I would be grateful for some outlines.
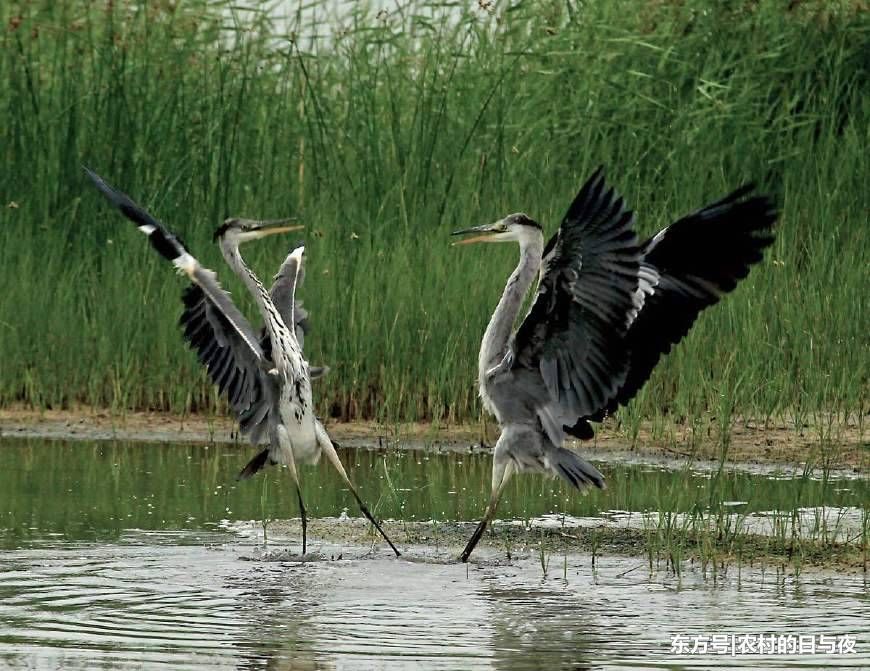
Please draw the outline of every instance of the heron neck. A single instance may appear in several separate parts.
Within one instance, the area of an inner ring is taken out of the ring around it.
[[[238,246],[226,244],[222,241],[220,245],[221,252],[228,264],[241,279],[255,300],[260,311],[264,318],[266,328],[272,342],[277,342],[277,335],[275,331],[283,325],[280,316],[274,306],[270,296],[262,283],[244,261],[240,253]]]
[[[514,323],[527,293],[534,281],[540,267],[543,248],[543,234],[539,231],[535,231],[520,240],[520,260],[507,282],[503,293],[486,329],[481,347],[479,363],[481,380],[486,371],[500,363],[506,354]]]

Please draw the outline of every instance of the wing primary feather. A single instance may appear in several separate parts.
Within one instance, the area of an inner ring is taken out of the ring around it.
[[[84,171],[98,189],[112,205],[119,209],[122,214],[136,225],[138,229],[148,236],[149,241],[156,251],[165,258],[174,262],[189,253],[180,238],[170,232],[165,226],[137,204],[128,196],[111,186],[100,176],[88,168],[83,166]]]
[[[97,174],[85,167],[86,174],[103,196],[140,230],[159,254],[173,263],[177,269],[186,273],[193,282],[182,294],[184,309],[179,322],[184,338],[207,370],[212,381],[228,399],[244,433],[256,443],[263,434],[274,396],[275,383],[263,369],[272,365],[264,356],[251,326],[219,284],[214,272],[201,266],[178,237],[125,194],[111,186]]]
[[[514,366],[539,371],[550,396],[540,402],[557,402],[564,417],[583,417],[585,409],[596,410],[609,402],[617,387],[625,377],[628,364],[627,354],[619,345],[636,310],[640,271],[641,251],[633,229],[634,215],[614,188],[606,184],[603,167],[599,167],[583,185],[568,209],[557,234],[553,236],[544,251],[538,293],[527,316],[519,328],[514,343]],[[616,383],[601,385],[600,372],[603,367]]]
[[[684,217],[645,241],[642,246],[644,277],[642,284],[643,300],[630,323],[624,345],[630,357],[628,372],[616,395],[608,404],[585,418],[597,421],[631,400],[646,382],[660,359],[685,337],[701,312],[716,303],[747,277],[753,265],[763,259],[765,249],[774,241],[773,229],[777,218],[776,209],[768,195],[752,196],[754,184],[744,184],[723,198]]]

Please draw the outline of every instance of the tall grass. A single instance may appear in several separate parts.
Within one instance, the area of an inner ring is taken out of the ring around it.
[[[866,310],[870,145],[870,18],[842,3],[786,9],[772,0],[748,3],[665,2],[505,3],[491,10],[402,1],[386,15],[354,3],[338,4],[328,20],[314,20],[309,9],[283,15],[191,0],[181,3],[6,2],[0,9],[0,148],[6,169],[0,173],[0,367],[0,401],[57,407],[79,402],[122,409],[215,410],[216,396],[176,330],[182,282],[84,181],[79,164],[89,164],[168,223],[248,308],[250,301],[222,264],[209,236],[225,215],[298,216],[304,220],[309,264],[304,299],[312,312],[313,332],[305,342],[310,360],[331,364],[332,374],[316,388],[321,413],[347,418],[468,420],[478,417],[474,371],[479,338],[516,257],[513,248],[450,249],[448,232],[523,209],[553,230],[580,183],[599,162],[639,213],[638,226],[646,234],[751,178],[774,195],[783,210],[776,244],[736,293],[699,320],[690,337],[665,360],[625,417],[695,418],[705,413],[805,419],[833,414],[835,425],[866,410],[867,320]],[[273,241],[244,250],[263,277],[274,272],[290,245]]]

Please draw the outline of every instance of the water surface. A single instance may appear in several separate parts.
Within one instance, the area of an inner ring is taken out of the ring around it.
[[[254,452],[249,447],[29,440],[0,440],[0,527],[3,543],[11,547],[48,531],[76,541],[115,538],[128,529],[203,529],[227,520],[278,519],[298,516],[295,493],[286,471],[272,467],[249,481],[237,482],[234,478]],[[857,510],[870,500],[870,484],[865,478],[830,479],[820,470],[795,479],[742,472],[709,473],[632,464],[596,464],[607,478],[608,489],[580,495],[559,480],[532,475],[516,477],[509,483],[499,507],[500,518],[527,520],[549,514],[586,517],[625,512],[663,512],[705,514],[722,510],[747,515],[754,513],[792,515],[797,509]],[[423,451],[350,449],[339,452],[350,476],[373,511],[386,519],[458,521],[479,519],[489,497],[491,461],[487,454],[430,454]],[[345,510],[356,515],[354,503],[334,470],[324,459],[318,466],[301,469],[306,506],[311,517],[337,517]]]
[[[710,578],[688,564],[680,576],[650,570],[645,560],[602,556],[556,553],[543,558],[520,550],[509,563],[496,551],[481,547],[476,565],[449,563],[456,550],[411,545],[397,561],[382,547],[317,544],[325,559],[311,562],[251,560],[263,556],[261,520],[298,515],[286,474],[275,468],[264,477],[239,484],[232,480],[251,452],[234,448],[23,441],[0,444],[0,507],[3,551],[0,558],[0,667],[36,669],[373,669],[802,668],[870,666],[868,588],[863,576],[806,570],[798,577],[773,569],[734,568]],[[674,512],[739,507],[755,512],[817,507],[854,509],[867,499],[867,482],[859,479],[836,481],[814,476],[788,481],[747,474],[672,472],[640,466],[602,467],[611,489],[577,497],[556,482],[536,477],[517,478],[503,505],[502,518],[547,521],[547,515],[588,517],[657,510],[665,502]],[[490,463],[485,455],[452,455],[358,450],[341,454],[352,477],[381,516],[412,520],[476,519],[485,502]],[[671,652],[671,636],[754,633],[855,636],[858,652],[849,655],[677,656]],[[314,517],[357,515],[337,478],[325,467],[304,470],[306,500]],[[271,532],[268,551],[297,550],[298,539]]]

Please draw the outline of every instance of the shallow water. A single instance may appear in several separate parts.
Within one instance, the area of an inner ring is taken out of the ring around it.
[[[745,571],[712,581],[688,570],[680,580],[665,574],[651,575],[635,560],[603,558],[593,571],[588,557],[574,556],[552,558],[547,579],[533,558],[518,559],[509,565],[489,564],[470,566],[393,559],[383,554],[307,563],[245,561],[239,558],[252,549],[230,532],[151,532],[130,530],[111,543],[56,543],[49,540],[4,554],[0,576],[0,657],[7,668],[114,668],[461,669],[706,668],[710,666],[757,668],[817,668],[822,665],[870,665],[867,590],[860,578],[807,573],[796,581],[775,572]],[[672,635],[764,633],[855,636],[859,644],[856,654],[751,656],[671,654]],[[409,557],[426,557],[428,550],[410,548]]]
[[[225,520],[280,519],[299,516],[295,494],[286,471],[274,467],[252,480],[237,482],[234,477],[254,452],[248,447],[32,440],[0,440],[0,542],[10,547],[50,531],[72,540],[115,538],[127,529],[203,529]],[[821,471],[794,478],[739,472],[677,471],[640,464],[598,464],[607,479],[608,490],[579,495],[560,481],[532,475],[516,477],[509,483],[499,507],[500,518],[527,520],[550,514],[582,518],[631,512],[677,513],[697,515],[719,512],[789,517],[797,509],[857,510],[870,500],[870,483],[866,478],[829,479]],[[378,516],[389,519],[454,521],[479,519],[488,499],[491,463],[488,454],[431,454],[421,451],[341,450],[341,458],[364,499]],[[355,505],[333,468],[324,460],[316,467],[304,467],[301,472],[306,506],[311,517],[336,517],[345,510],[355,516]]]
[[[233,477],[250,453],[230,448],[28,442],[0,443],[0,526],[4,550],[0,556],[0,664],[3,668],[332,669],[402,669],[769,668],[870,667],[869,591],[863,576],[804,570],[798,578],[769,570],[733,569],[712,579],[687,566],[679,578],[664,572],[651,573],[645,560],[599,556],[594,569],[590,556],[549,554],[546,577],[538,555],[520,553],[510,562],[482,547],[476,565],[449,564],[456,551],[411,546],[398,561],[382,548],[317,544],[322,561],[251,561],[262,555],[260,518],[297,516],[285,473],[275,470],[258,480],[235,484]],[[502,516],[545,521],[564,514],[582,518],[614,511],[656,510],[667,499],[672,509],[689,512],[701,505],[764,511],[823,506],[852,509],[867,500],[867,481],[775,480],[749,475],[674,473],[636,466],[603,469],[611,484],[607,492],[574,497],[559,484],[534,477],[518,478],[502,509]],[[379,515],[409,519],[474,519],[482,509],[489,469],[487,457],[357,451],[341,455]],[[672,636],[677,633],[693,636],[718,634],[851,635],[857,639],[857,653],[749,656],[672,654]],[[309,509],[317,517],[356,513],[329,469],[304,470]],[[298,551],[298,540],[270,533],[269,550]]]

